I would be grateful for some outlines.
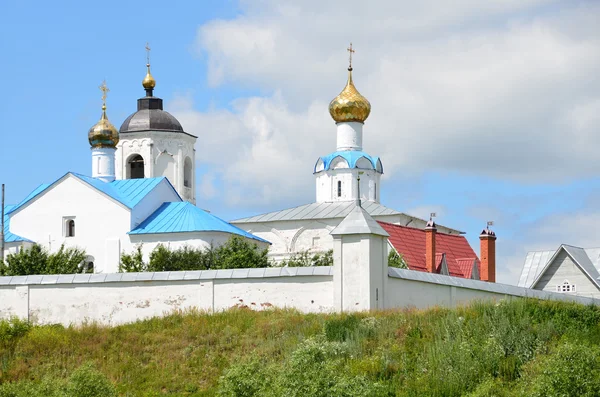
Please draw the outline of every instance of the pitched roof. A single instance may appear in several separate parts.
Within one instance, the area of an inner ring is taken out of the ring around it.
[[[593,277],[596,273],[600,273],[600,248],[583,248],[571,246],[563,244],[556,250],[532,251],[527,253],[519,279],[518,286],[522,287],[531,288],[542,272],[548,267],[549,263],[563,247],[567,252],[579,265],[582,269],[598,282],[597,276]],[[587,256],[587,261],[583,256]]]
[[[71,175],[112,198],[130,209],[134,207],[156,187],[160,183],[164,180],[172,187],[165,177],[116,180],[112,182],[105,182],[99,179],[75,173],[69,172],[50,184],[42,184],[35,189],[23,200],[11,209],[9,213],[15,212],[20,208],[24,206],[63,179],[67,176]]]
[[[6,243],[21,242],[32,242],[27,239],[17,235],[10,232],[10,219],[7,213],[16,205],[5,205],[4,210],[5,213],[4,218],[4,240]]]
[[[339,225],[330,232],[331,235],[366,234],[373,234],[388,237],[388,233],[359,205],[355,204],[355,206],[352,210],[342,221]]]
[[[315,203],[307,204],[287,209],[257,215],[249,217],[233,220],[230,222],[236,224],[245,223],[252,223],[299,220],[325,219],[342,218],[346,217],[354,207],[355,203],[352,199],[351,201],[327,202]],[[365,210],[373,217],[391,215],[400,215],[413,220],[422,220],[418,218],[395,210],[378,203],[367,200],[361,200],[361,206]],[[457,233],[463,233],[463,232],[444,226],[438,225],[438,227],[443,227]]]
[[[597,268],[592,262],[585,249],[564,244],[562,244],[555,252],[539,272],[531,284],[531,288],[534,288],[537,283],[546,270],[554,261],[557,255],[563,250],[570,256],[575,263],[599,289],[600,287],[600,274]]]
[[[225,221],[199,208],[188,202],[165,202],[152,214],[138,226],[128,233],[134,235],[168,233],[199,232],[211,231],[235,234],[248,238],[268,243],[269,242],[228,223]]]
[[[473,265],[474,261],[479,270],[480,264],[479,259],[464,236],[456,235],[452,235],[436,232],[436,267],[438,272],[441,268],[442,262],[444,255],[450,276],[469,278],[472,276]],[[426,271],[426,239],[425,230],[414,228],[378,221],[378,223],[390,234],[389,241],[396,251],[403,256],[410,270]]]

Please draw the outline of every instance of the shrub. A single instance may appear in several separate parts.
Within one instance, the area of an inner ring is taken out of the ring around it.
[[[117,396],[116,389],[108,379],[100,372],[93,367],[93,365],[88,363],[83,365],[73,372],[67,385],[67,395],[71,397],[108,397]]]
[[[8,320],[0,320],[0,346],[6,346],[13,343],[17,339],[27,334],[31,327],[30,323],[24,320],[22,320],[16,317],[14,317]]]
[[[7,267],[6,265],[2,271],[6,276],[31,275],[56,274],[71,274],[85,272],[83,265],[86,255],[85,250],[74,247],[65,248],[64,243],[57,252],[51,254],[43,247],[35,243],[31,247],[23,249],[17,253],[9,254],[6,258]]]
[[[136,246],[136,247],[133,253],[127,254],[123,252],[121,255],[119,267],[119,272],[142,272],[147,271],[148,265],[143,261],[142,245],[140,244]]]
[[[215,268],[222,269],[245,268],[264,268],[269,266],[268,253],[268,248],[261,249],[257,244],[239,236],[232,236],[227,242],[214,250],[215,262]]]
[[[288,259],[281,262],[278,266],[297,267],[324,266],[333,266],[333,251],[332,249],[325,252],[318,252],[311,255],[310,250],[301,251],[292,255]]]
[[[395,249],[391,249],[388,255],[388,266],[391,267],[404,269],[408,269],[407,263],[402,255],[398,253]]]

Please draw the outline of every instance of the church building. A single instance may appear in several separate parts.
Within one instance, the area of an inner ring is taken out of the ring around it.
[[[137,111],[130,115],[117,130],[109,120],[106,111],[106,84],[101,85],[103,103],[101,119],[87,132],[91,150],[91,176],[68,172],[53,182],[40,185],[19,203],[5,207],[5,256],[33,244],[38,244],[53,252],[63,246],[84,248],[88,256],[86,268],[98,273],[117,273],[121,254],[132,251],[140,244],[146,257],[160,243],[174,249],[187,245],[199,248],[220,245],[234,235],[250,240],[262,247],[269,247],[268,241],[236,227],[196,206],[195,183],[195,136],[186,132],[175,117],[163,110],[163,99],[154,96],[155,80],[151,74],[149,61],[146,74],[142,84],[146,95],[137,100]]]
[[[397,251],[404,259],[409,269],[449,275],[465,278],[479,279],[482,271],[480,261],[461,231],[448,227],[434,224],[438,243],[438,251],[434,245],[426,249],[426,237],[433,234],[426,230],[429,225],[427,221],[395,210],[381,204],[381,180],[384,170],[382,159],[363,151],[363,127],[371,111],[371,103],[354,87],[352,61],[350,57],[347,82],[342,92],[329,103],[329,112],[336,125],[337,145],[336,150],[318,158],[313,169],[316,187],[316,202],[230,221],[235,225],[272,243],[269,254],[274,261],[281,261],[301,252],[324,252],[333,248],[334,240],[330,234],[353,209],[356,201],[360,200],[362,208],[383,227],[390,236],[388,249]],[[488,278],[488,262],[485,262],[485,281],[495,281],[495,268],[490,270]],[[426,267],[426,251],[432,256]],[[351,56],[354,50],[349,47]]]

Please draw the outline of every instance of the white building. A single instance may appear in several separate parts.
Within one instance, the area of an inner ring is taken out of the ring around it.
[[[600,248],[590,248],[586,249],[563,244],[557,250],[539,251],[533,251],[528,253],[525,260],[519,281],[518,286],[540,290],[594,298],[600,298]]]
[[[62,245],[83,248],[88,255],[87,262],[92,265],[95,273],[117,273],[121,253],[132,251],[140,243],[146,256],[160,243],[174,249],[186,245],[197,247],[219,246],[233,235],[243,236],[263,247],[268,246],[268,241],[252,235],[195,206],[194,166],[195,160],[194,145],[197,137],[186,133],[176,119],[162,109],[162,99],[152,96],[155,83],[148,64],[148,71],[143,83],[146,93],[145,97],[138,99],[138,110],[126,119],[118,132],[108,119],[104,102],[100,121],[89,130],[88,137],[91,147],[92,168],[91,177],[68,172],[53,182],[41,185],[19,203],[5,208],[5,255],[16,252],[22,247],[38,243],[54,253]],[[103,83],[103,102],[108,90]]]
[[[428,221],[408,215],[380,204],[381,178],[383,171],[382,160],[363,151],[363,126],[371,111],[371,106],[368,100],[357,91],[352,78],[352,67],[349,67],[347,84],[339,95],[330,102],[329,111],[336,124],[337,134],[337,146],[335,151],[317,159],[313,172],[316,184],[316,202],[296,207],[235,220],[231,223],[272,243],[269,253],[274,260],[279,261],[301,251],[321,252],[333,249],[333,239],[330,233],[354,207],[355,201],[360,197],[363,207],[375,220],[405,226],[424,229]],[[460,231],[437,224],[438,231],[445,234],[460,235]]]

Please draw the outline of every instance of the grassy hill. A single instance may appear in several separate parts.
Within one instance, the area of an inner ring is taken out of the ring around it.
[[[403,310],[349,315],[307,315],[285,310],[252,311],[241,307],[213,315],[198,313],[180,313],[117,327],[90,325],[73,328],[58,326],[31,326],[20,321],[0,322],[0,397],[15,396],[208,396],[473,396],[600,396],[600,311],[598,307],[559,302],[542,302],[534,300],[515,300],[494,304],[479,303],[453,310],[439,309],[424,311]]]

